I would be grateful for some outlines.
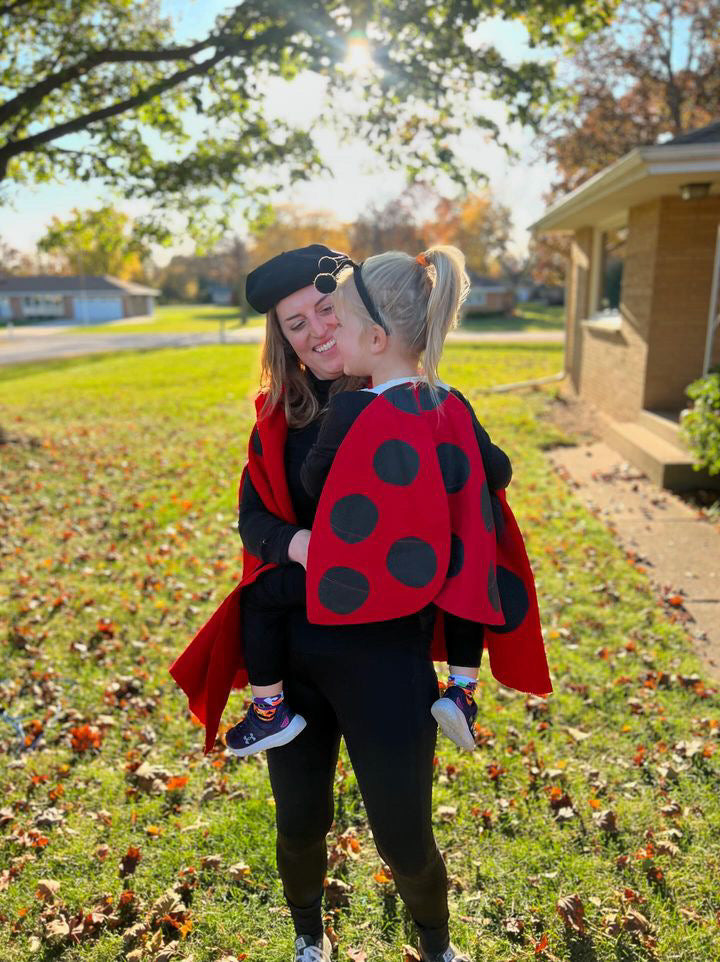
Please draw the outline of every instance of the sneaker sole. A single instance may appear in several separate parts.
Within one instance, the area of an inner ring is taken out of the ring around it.
[[[226,750],[231,754],[237,757],[243,757],[283,745],[295,738],[306,726],[306,722],[304,718],[296,715],[285,729],[271,736],[265,738],[246,747],[237,749],[226,745]]]
[[[476,747],[475,739],[469,729],[465,714],[448,698],[439,698],[431,707],[431,713],[436,720],[443,733],[457,745],[469,751],[474,751]]]

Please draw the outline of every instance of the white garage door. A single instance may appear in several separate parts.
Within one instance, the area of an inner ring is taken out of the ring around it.
[[[95,322],[119,319],[123,317],[123,311],[122,298],[111,297],[103,298],[87,297],[89,298],[74,298],[75,319],[80,322]]]
[[[0,298],[0,318],[9,319],[11,316],[9,298]]]

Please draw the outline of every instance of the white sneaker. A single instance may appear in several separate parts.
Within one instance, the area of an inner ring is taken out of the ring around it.
[[[450,944],[444,953],[432,955],[426,955],[420,947],[420,954],[423,962],[471,962],[470,958],[465,954],[460,952],[454,945]]]
[[[322,939],[314,940],[309,936],[298,936],[295,941],[295,953],[294,962],[331,962],[332,945],[326,934],[323,934]]]

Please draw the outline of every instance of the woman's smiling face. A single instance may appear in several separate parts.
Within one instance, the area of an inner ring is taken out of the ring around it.
[[[343,363],[340,357],[335,340],[336,320],[331,297],[320,293],[314,286],[310,285],[297,291],[280,301],[275,308],[281,331],[303,364],[317,377],[324,380],[335,379],[343,373]]]

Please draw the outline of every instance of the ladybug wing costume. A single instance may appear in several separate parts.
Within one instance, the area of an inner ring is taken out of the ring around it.
[[[552,690],[544,651],[534,581],[520,532],[503,490],[498,492],[503,518],[502,531],[496,534],[488,484],[469,412],[460,399],[440,388],[435,399],[427,387],[404,383],[379,394],[359,415],[337,452],[318,505],[308,556],[307,587],[307,619],[318,624],[358,624],[391,619],[419,611],[432,601],[440,610],[486,625],[484,638],[493,674],[503,685],[544,695]],[[444,658],[443,618],[437,618],[433,658]],[[509,618],[502,610],[505,597]]]

